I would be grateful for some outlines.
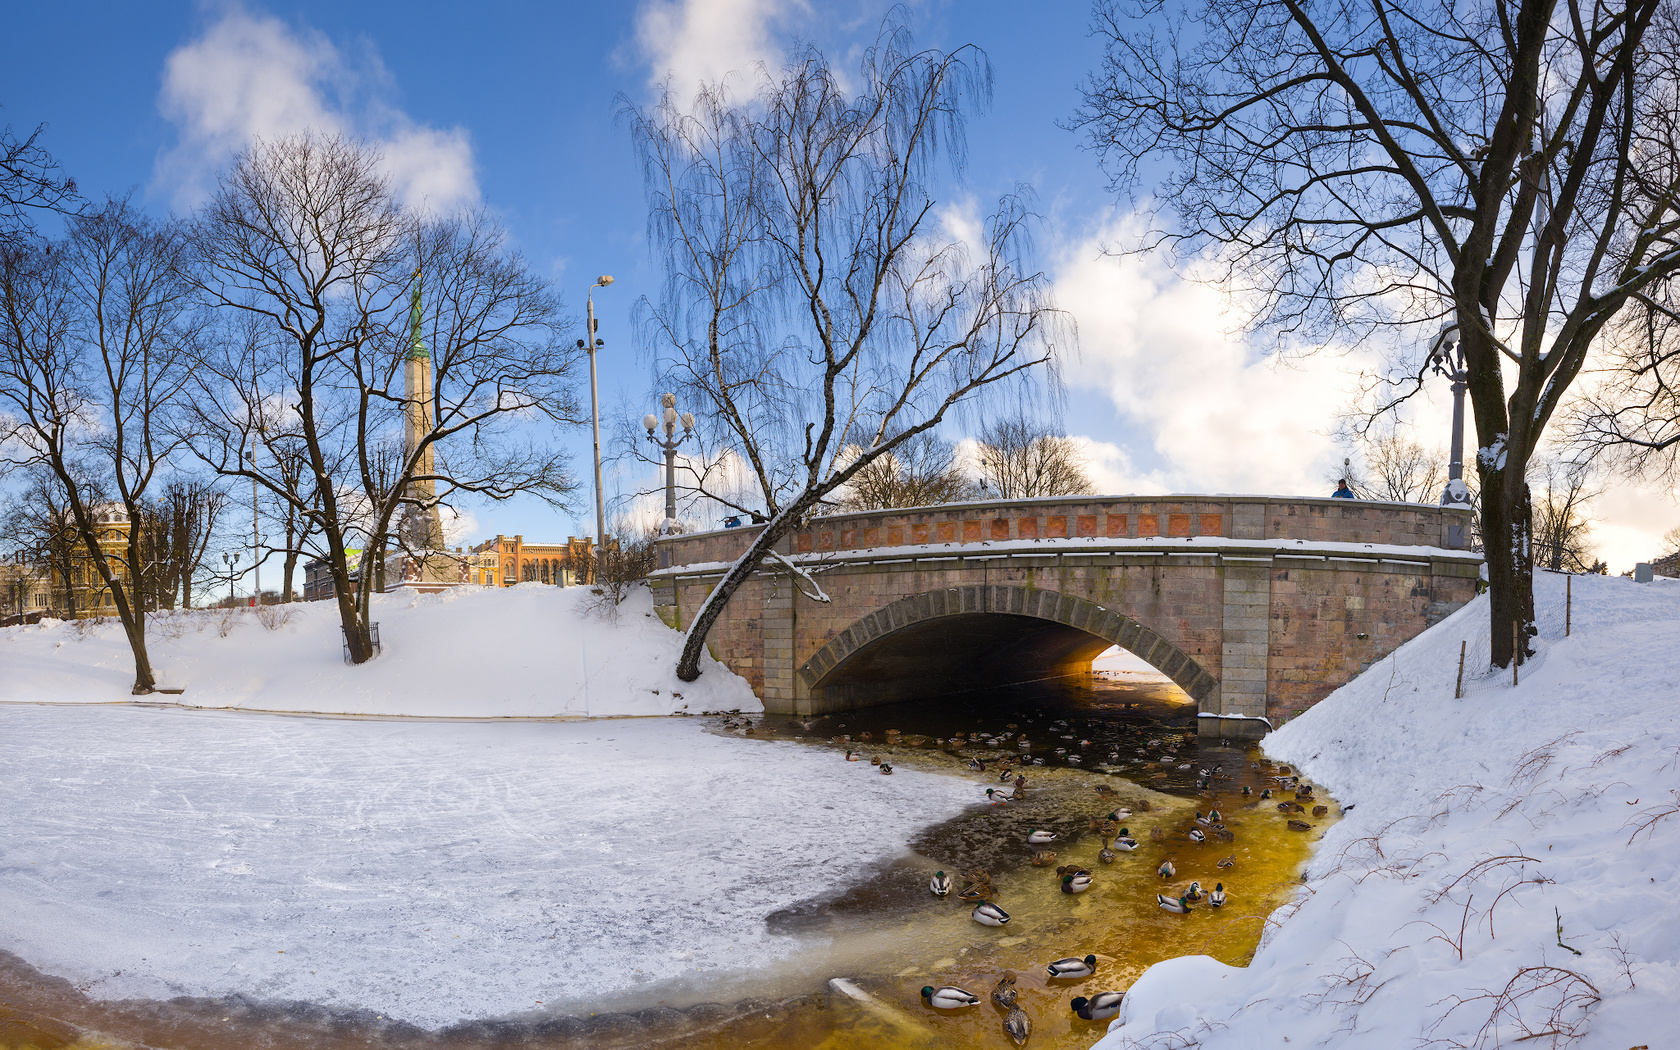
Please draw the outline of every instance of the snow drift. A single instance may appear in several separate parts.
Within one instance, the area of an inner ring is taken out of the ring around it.
[[[1540,635],[1514,689],[1509,671],[1488,673],[1488,610],[1482,597],[1392,655],[1262,742],[1267,752],[1333,793],[1347,815],[1323,837],[1296,903],[1278,912],[1249,968],[1232,968],[1204,957],[1175,959],[1152,968],[1137,981],[1100,1048],[1342,1048],[1549,1046],[1616,1050],[1673,1045],[1680,1028],[1672,1006],[1680,990],[1680,918],[1669,905],[1680,848],[1680,584],[1637,585],[1625,578],[1575,577],[1572,636],[1565,637],[1565,578],[1544,573],[1535,582]],[[1465,696],[1453,699],[1461,642],[1468,642]]]

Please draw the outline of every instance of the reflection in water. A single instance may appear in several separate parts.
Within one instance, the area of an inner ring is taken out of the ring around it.
[[[1027,779],[1019,801],[981,809],[929,828],[912,844],[913,855],[855,883],[769,917],[771,931],[805,938],[813,950],[752,986],[653,992],[668,998],[597,1016],[529,1016],[474,1022],[431,1033],[372,1013],[328,1011],[312,1005],[183,999],[166,1002],[98,1002],[0,952],[0,1047],[174,1047],[209,1050],[231,1047],[709,1047],[798,1046],[832,1048],[1012,1045],[989,994],[1005,972],[1014,972],[1017,1002],[1032,1021],[1032,1047],[1087,1047],[1109,1023],[1081,1021],[1068,1007],[1071,997],[1125,989],[1148,964],[1179,955],[1205,954],[1236,965],[1250,958],[1269,914],[1288,899],[1302,864],[1327,818],[1312,817],[1313,799],[1296,815],[1260,797],[1278,771],[1244,745],[1195,739],[1192,707],[1172,683],[1146,675],[1100,674],[854,711],[801,723],[779,718],[760,720],[750,732],[808,741],[824,760],[843,761],[846,748],[897,767],[930,769],[973,779],[977,800],[986,787],[1014,792],[997,774],[1005,755]],[[984,867],[1011,922],[995,929],[970,920],[971,904],[932,896],[927,883],[934,870],[957,871]],[[1104,864],[1092,822],[1119,808],[1139,847]],[[1229,902],[1217,911],[1201,901],[1185,916],[1159,909],[1155,894],[1182,895],[1194,881],[1206,891],[1223,882]],[[924,985],[963,987],[982,997],[982,1005],[955,1011],[933,1011],[919,995]],[[1044,967],[1053,959],[1097,955],[1097,973],[1086,979],[1051,979]],[[1087,868],[1094,883],[1087,893],[1063,894],[1055,865]],[[1053,862],[1034,867],[1027,835],[1033,828],[1055,833]],[[1206,843],[1191,841],[1197,815],[1220,809],[1230,842],[1206,827]],[[1286,830],[1288,815],[1317,825],[1307,834]],[[1155,874],[1165,859],[1177,870],[1169,880]]]

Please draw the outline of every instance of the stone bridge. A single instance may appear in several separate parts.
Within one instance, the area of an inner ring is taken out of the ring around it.
[[[1301,711],[1474,596],[1482,556],[1446,546],[1469,522],[1464,509],[1402,503],[1234,496],[1078,497],[974,503],[824,516],[782,541],[780,552],[814,576],[829,602],[806,595],[786,568],[768,563],[733,596],[708,641],[714,656],[747,679],[770,712],[805,715],[1087,672],[1092,658],[1113,644],[1127,649],[1167,675],[1198,703],[1202,731],[1242,738]],[[757,530],[738,528],[662,539],[651,583],[660,613],[671,626],[686,628],[695,610]]]

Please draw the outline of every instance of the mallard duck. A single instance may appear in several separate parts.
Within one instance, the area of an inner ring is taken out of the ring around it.
[[[959,871],[958,875],[969,882],[976,883],[991,884],[990,872],[983,868],[976,867]]]
[[[995,895],[995,890],[990,883],[975,883],[963,888],[958,894],[959,900],[969,903],[977,903],[991,900]]]
[[[1170,912],[1181,914],[1186,914],[1191,910],[1188,900],[1184,897],[1173,898],[1157,893],[1157,902],[1159,907]]]
[[[1269,800],[1273,798],[1273,794],[1271,788],[1267,788],[1262,790],[1260,797],[1263,800]]]
[[[1063,865],[1056,868],[1056,873],[1058,876],[1073,875],[1090,875],[1090,870],[1076,865]]]
[[[1052,865],[1056,859],[1057,855],[1055,851],[1045,850],[1036,850],[1031,857],[1031,863],[1035,866],[1043,867]]]
[[[975,921],[984,925],[1000,927],[1006,924],[1010,917],[1001,907],[991,902],[980,902],[972,911],[971,918]]]
[[[1215,825],[1222,822],[1222,815],[1218,809],[1214,808],[1209,811],[1208,816],[1209,825]]]
[[[998,806],[1006,805],[1011,800],[996,789],[988,788],[985,793],[987,799],[991,805]]]
[[[882,762],[879,768],[879,772],[883,775],[891,775],[893,772],[893,768],[889,763]]]
[[[1328,807],[1324,805],[1315,805],[1311,811],[1312,815],[1316,818],[1321,818],[1327,815],[1328,811]]]
[[[1164,841],[1166,836],[1164,832],[1159,826],[1151,827],[1150,834],[1151,841],[1159,842]]]
[[[1081,979],[1094,975],[1097,965],[1097,958],[1093,953],[1082,958],[1072,957],[1059,959],[1047,965],[1047,976],[1052,979]]]
[[[1006,767],[999,772],[999,782],[1007,783],[1014,779],[1016,774],[1013,769]]]
[[[951,986],[938,987],[926,986],[921,991],[921,996],[933,1008],[943,1010],[953,1010],[978,1005],[981,1001],[978,997],[963,989]]]
[[[1222,869],[1228,869],[1234,866],[1234,854],[1216,862],[1216,867]]]
[[[1013,971],[1005,971],[992,991],[991,996],[992,1001],[1000,1007],[1006,1010],[1014,1007],[1017,999],[1016,976]]]
[[[1025,789],[1027,785],[1027,780],[1023,774],[1017,774],[1015,778],[1014,786],[1017,791],[1020,791]]]
[[[930,881],[930,890],[937,897],[944,898],[950,894],[954,887],[953,881],[944,871],[937,871]]]
[[[1098,856],[1099,862],[1106,864],[1112,864],[1117,859],[1118,855],[1113,848],[1105,847],[1099,850]]]
[[[1294,803],[1287,801],[1277,803],[1276,808],[1279,812],[1287,814],[1293,812],[1295,807]]]
[[[1074,1013],[1082,1019],[1089,1021],[1107,1020],[1116,1016],[1121,1009],[1124,993],[1119,991],[1105,991],[1088,998],[1084,997],[1076,997],[1072,999],[1070,1005]]]
[[[882,763],[880,756],[871,756],[870,761],[871,765],[876,766],[880,766]]]
[[[1130,851],[1138,848],[1138,843],[1130,834],[1128,828],[1122,826],[1112,842],[1114,847],[1123,851]]]
[[[1280,775],[1289,776],[1292,771],[1290,766],[1286,765],[1282,765],[1278,767]]]
[[[1108,799],[1116,796],[1117,792],[1111,787],[1107,785],[1097,785],[1094,789],[1099,796],[1104,799]]]
[[[1170,859],[1163,861],[1157,870],[1157,874],[1164,879],[1171,879],[1176,873],[1176,868]]]
[[[1216,887],[1209,895],[1209,902],[1212,907],[1217,908],[1222,907],[1226,902],[1226,894],[1221,883],[1216,883]]]
[[[1078,873],[1080,874],[1068,874],[1062,877],[1061,889],[1064,894],[1077,894],[1089,890],[1093,882],[1092,877],[1088,874]]]
[[[1036,845],[1043,845],[1051,843],[1059,836],[1055,833],[1034,828],[1029,830],[1026,840],[1029,844]]]
[[[1303,821],[1292,819],[1287,822],[1287,826],[1290,830],[1299,831],[1307,831],[1312,830],[1313,825]]]
[[[1133,803],[1135,808],[1139,812],[1151,812],[1152,806],[1146,799],[1141,799]]]
[[[847,749],[845,753],[845,760],[849,762],[854,762],[862,760],[860,756],[850,749]]]
[[[1241,789],[1241,795],[1246,798],[1252,796],[1252,791],[1251,787],[1247,785],[1243,785]]]
[[[1209,817],[1204,815],[1201,811],[1197,811],[1194,820],[1197,825],[1203,827],[1211,826],[1212,821]]]
[[[1184,896],[1189,902],[1194,903],[1199,901],[1203,895],[1199,881],[1192,881],[1186,891]]]
[[[873,736],[871,732],[866,731],[860,733],[858,736],[859,741],[868,742],[872,740]]]
[[[1203,831],[1199,828],[1192,828],[1188,834],[1189,840],[1199,845],[1205,842],[1206,837]]]
[[[1017,1046],[1023,1046],[1031,1035],[1031,1023],[1027,1014],[1016,1005],[1010,1009],[1004,1023],[1004,1028],[1006,1032]]]
[[[1218,825],[1211,829],[1214,838],[1220,842],[1227,843],[1234,841],[1234,833],[1223,825]]]
[[[978,757],[974,757],[969,760],[968,767],[972,770],[978,772],[983,772],[986,768],[983,760]]]

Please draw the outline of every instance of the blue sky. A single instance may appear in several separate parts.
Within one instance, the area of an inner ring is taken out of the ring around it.
[[[0,120],[22,130],[47,121],[45,143],[90,196],[131,191],[155,211],[188,211],[229,156],[252,137],[325,122],[383,143],[396,171],[435,198],[484,203],[498,213],[537,270],[553,277],[580,318],[585,291],[598,273],[617,279],[595,299],[607,348],[601,358],[603,412],[638,418],[655,406],[650,357],[638,351],[628,318],[633,301],[659,284],[644,236],[646,209],[630,140],[614,118],[619,96],[645,102],[667,72],[680,85],[775,57],[793,39],[813,40],[840,66],[876,33],[887,3],[777,0],[640,0],[618,4],[116,3],[12,5],[0,54]],[[986,201],[1022,182],[1035,188],[1044,218],[1039,259],[1080,329],[1080,352],[1066,367],[1067,395],[1060,419],[1068,433],[1088,440],[1098,487],[1109,492],[1209,491],[1322,494],[1343,453],[1330,435],[1355,371],[1376,359],[1359,346],[1280,366],[1232,334],[1242,317],[1218,291],[1182,280],[1163,260],[1104,258],[1103,245],[1123,245],[1134,227],[1077,134],[1059,128],[1078,108],[1080,82],[1100,59],[1100,45],[1087,34],[1088,5],[1071,1],[1029,5],[992,0],[923,0],[907,6],[917,43],[930,47],[980,46],[995,74],[992,108],[969,126],[969,169],[950,199]],[[591,496],[581,491],[574,516],[522,503],[468,507],[463,543],[506,532],[540,540],[594,532]],[[1664,500],[1624,510],[1628,562],[1670,523],[1673,508]],[[1426,443],[1444,442],[1444,398],[1438,397],[1415,420]],[[579,478],[588,478],[589,436],[582,430],[572,440]],[[641,475],[608,480],[609,494],[649,483]]]

